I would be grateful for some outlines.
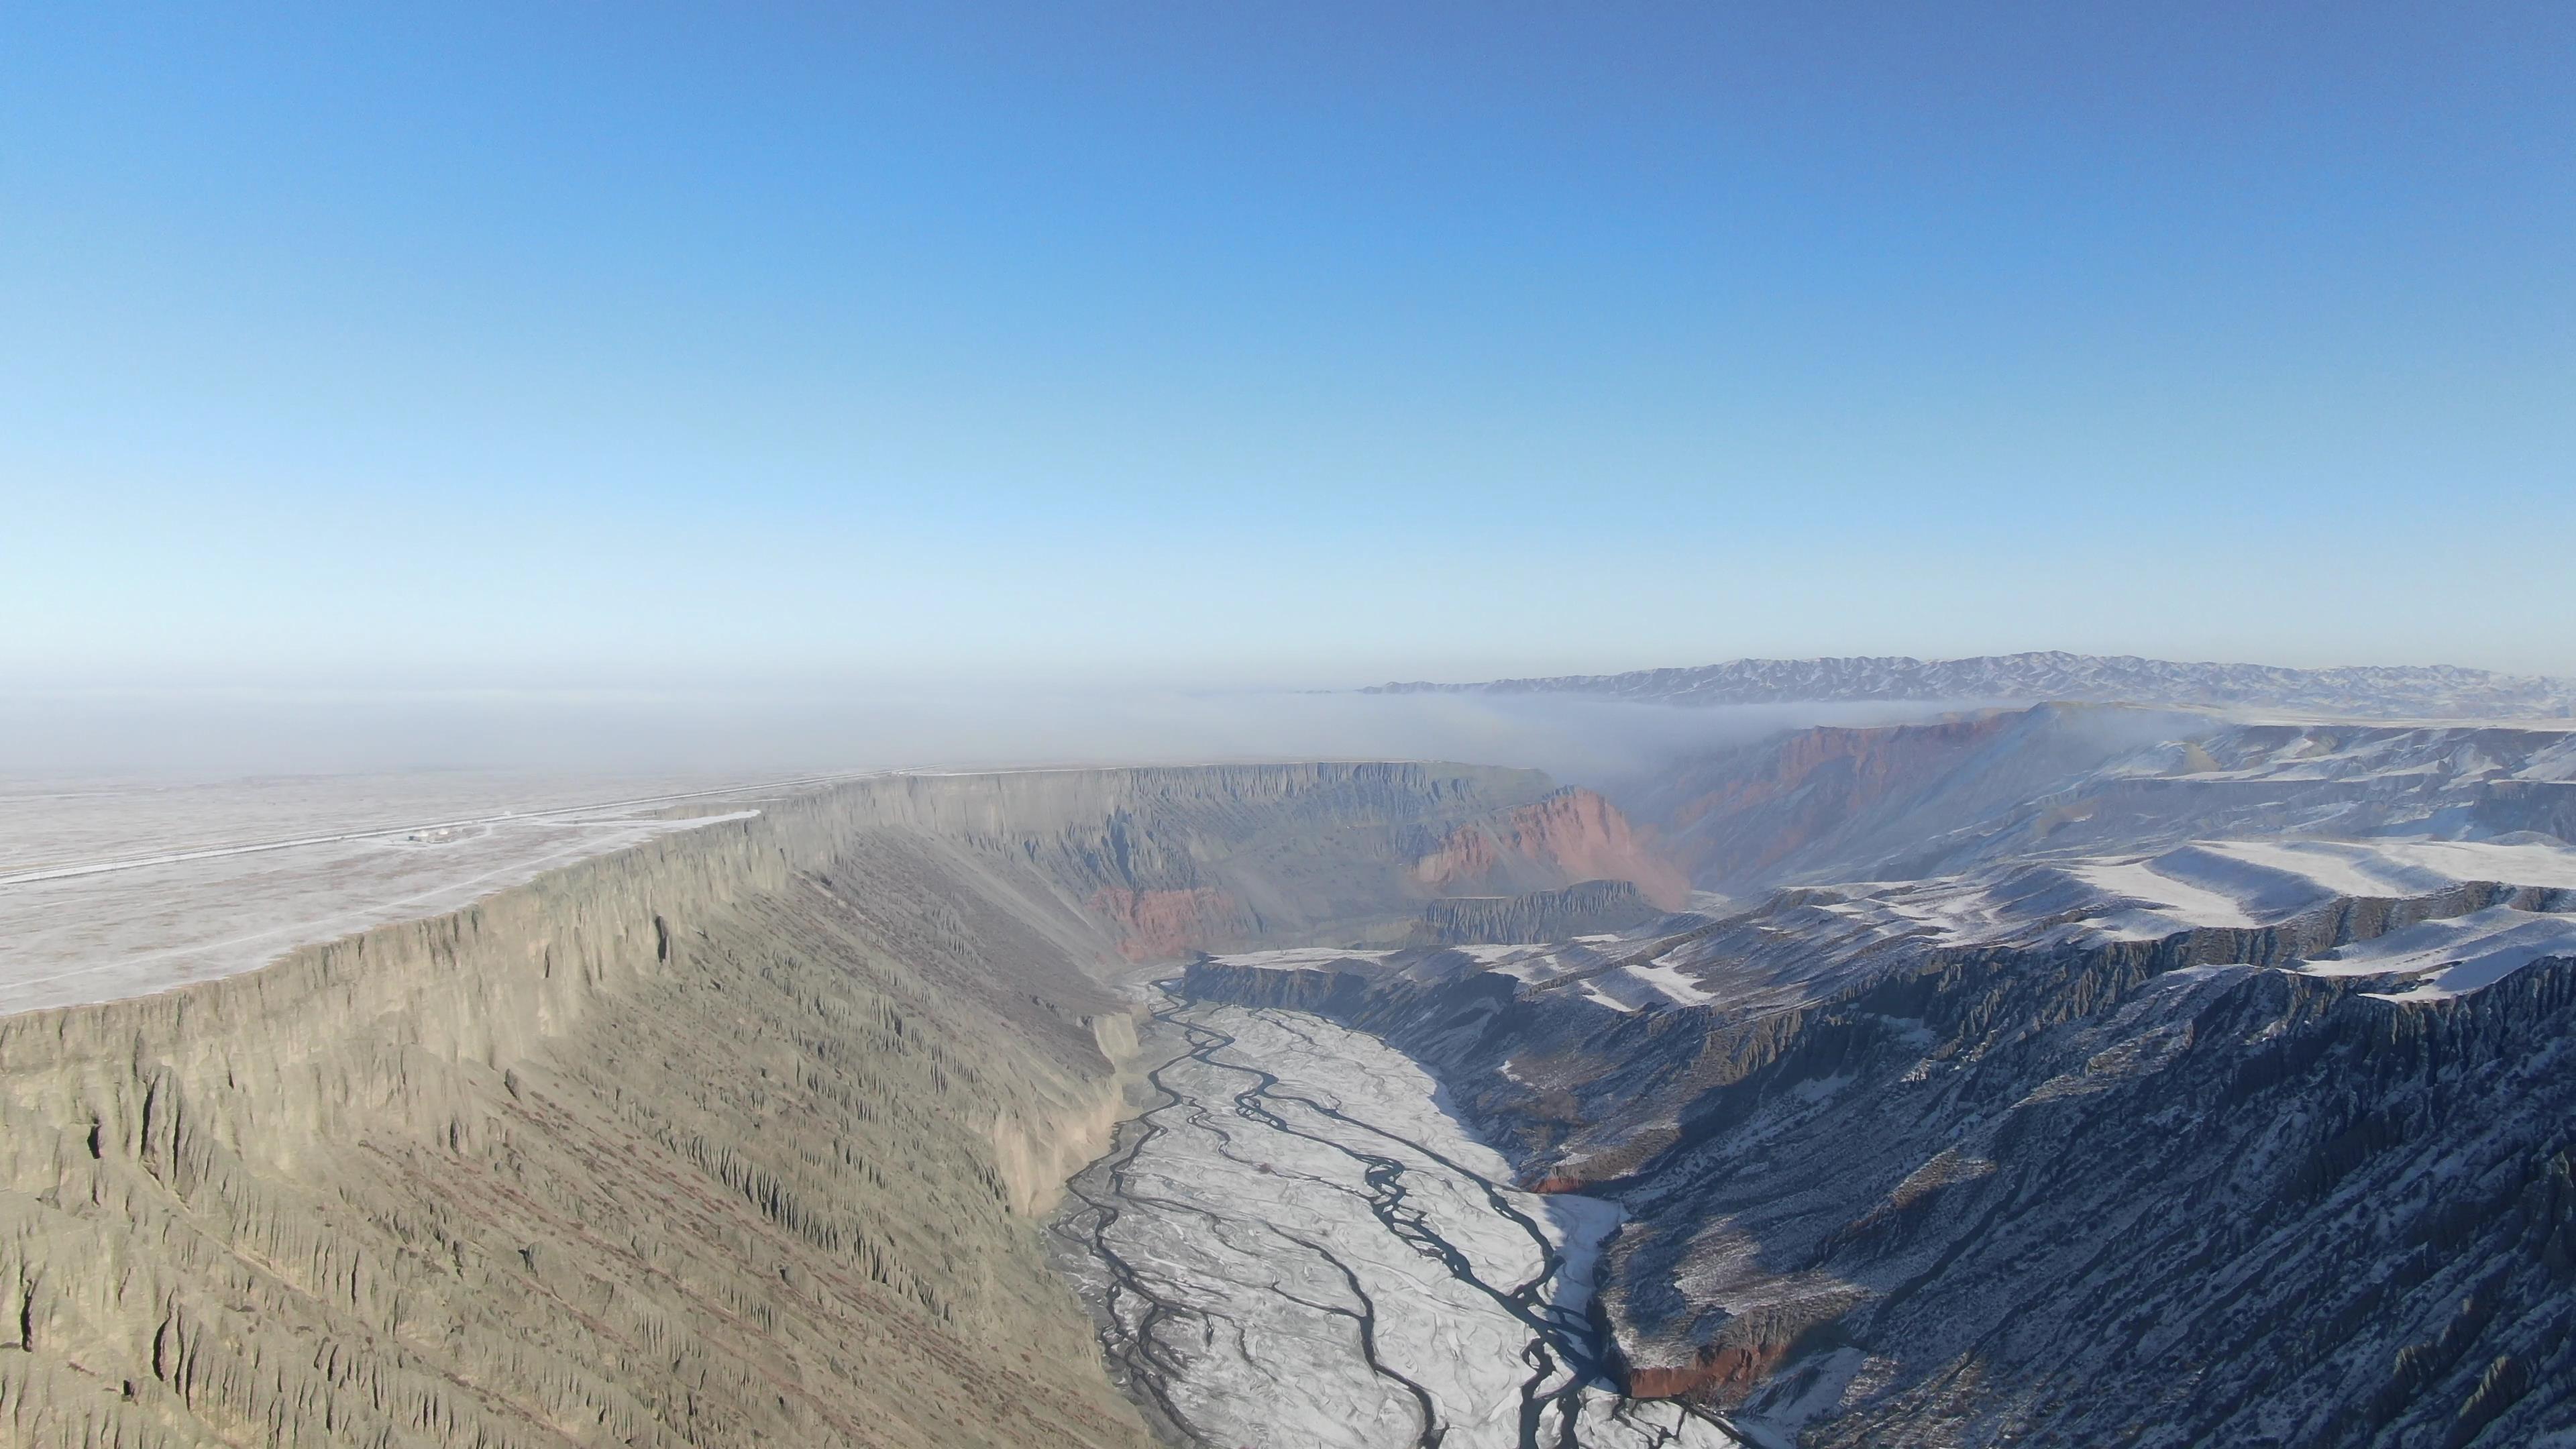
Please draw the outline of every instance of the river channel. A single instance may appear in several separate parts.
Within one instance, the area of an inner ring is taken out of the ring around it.
[[[1595,1261],[1620,1212],[1601,1200],[1516,1190],[1508,1164],[1445,1110],[1439,1084],[1415,1062],[1376,1039],[1300,1013],[1184,1003],[1162,996],[1146,1041],[1153,1098],[1105,1157],[1079,1175],[1053,1228],[1056,1256],[1094,1310],[1112,1372],[1173,1443],[1217,1449],[1715,1449],[1739,1443],[1720,1423],[1670,1402],[1624,1400],[1603,1376],[1602,1345],[1588,1312]]]

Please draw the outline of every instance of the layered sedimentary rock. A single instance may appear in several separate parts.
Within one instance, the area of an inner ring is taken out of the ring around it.
[[[1620,810],[1595,791],[1573,787],[1491,818],[1459,826],[1416,862],[1414,875],[1425,885],[1446,894],[1509,894],[1573,880],[1603,879],[1630,882],[1652,903],[1666,910],[1679,909],[1688,899],[1689,885],[1683,874],[1636,833]]]
[[[1031,1221],[1119,1115],[1129,1012],[1086,968],[1190,941],[1410,920],[1425,890],[1410,867],[1467,823],[1546,798],[1539,776],[1421,766],[1286,766],[888,778],[826,791],[560,871],[450,914],[303,950],[266,969],[153,997],[0,1018],[0,1439],[32,1445],[1134,1445],[1143,1429],[1104,1379],[1084,1317],[1042,1264]],[[1205,912],[1142,904],[1180,896]]]

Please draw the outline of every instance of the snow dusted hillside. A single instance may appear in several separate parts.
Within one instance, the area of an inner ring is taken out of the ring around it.
[[[2510,675],[2450,666],[2291,668],[2245,664],[2190,663],[2050,651],[1932,661],[1899,656],[1786,660],[1744,659],[1694,668],[1668,668],[1609,675],[1514,679],[1470,684],[1394,683],[1373,687],[1375,693],[1450,692],[1559,695],[1687,705],[1863,701],[2076,701],[2205,706],[2234,711],[2279,711],[2330,717],[2531,719],[2576,716],[2576,681]]]

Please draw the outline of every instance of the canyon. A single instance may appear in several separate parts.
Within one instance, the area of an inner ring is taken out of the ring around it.
[[[1074,1170],[1106,1146],[1134,1071],[1136,1013],[1103,977],[1138,953],[1411,929],[1424,903],[1420,862],[1481,830],[1511,841],[1514,879],[1546,878],[1553,785],[1530,772],[1392,764],[893,775],[789,792],[538,875],[447,912],[302,946],[273,963],[148,994],[0,1016],[0,1427],[25,1445],[1143,1444],[1147,1430],[1107,1381],[1080,1308],[1043,1262],[1036,1225]],[[9,970],[48,975],[59,958],[12,951]],[[1587,835],[1564,848],[1599,869],[1603,843]]]
[[[1786,729],[1570,787],[1528,769],[1392,762],[896,773],[715,791],[677,808],[597,817],[633,834],[431,914],[310,940],[269,962],[212,959],[177,988],[84,1001],[23,996],[0,1030],[0,1427],[30,1446],[571,1444],[1804,1446],[2536,1444],[2576,1437],[2576,1145],[2567,1024],[2576,1003],[2576,739],[2562,723],[2255,719],[2153,702],[1980,709],[1878,726]],[[61,971],[68,919],[0,962],[0,982]]]

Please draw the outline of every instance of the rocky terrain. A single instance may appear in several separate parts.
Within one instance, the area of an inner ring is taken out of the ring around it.
[[[2570,737],[2563,729],[2215,726],[2148,743],[2070,711],[2021,711],[1877,731],[1811,731],[1735,752],[1674,792],[1734,826],[1704,831],[1697,869],[1752,896],[1745,909],[1546,945],[1240,953],[1200,959],[1178,989],[1187,1000],[1312,1013],[1395,1044],[1437,1073],[1461,1116],[1511,1159],[1520,1186],[1614,1201],[1628,1216],[1606,1250],[1598,1311],[1625,1390],[1723,1408],[1746,1439],[1812,1445],[2512,1445],[2576,1442],[2576,1096],[2567,1024],[2576,1005],[2576,851],[2564,833]]]
[[[2243,664],[2181,663],[2133,657],[2038,652],[1934,661],[1900,657],[1757,660],[1606,675],[1515,679],[1473,684],[1397,683],[1374,687],[1382,693],[1452,692],[1597,698],[1664,704],[1707,705],[1878,700],[1940,702],[2080,701],[2284,711],[2315,715],[2382,718],[2562,718],[2576,712],[2576,681],[2508,675],[2450,666],[2297,669]]]
[[[1451,1445],[2510,1445],[2576,1443],[2575,735],[2562,725],[2234,721],[2203,710],[2048,704],[1873,728],[1794,731],[1589,791],[1516,770],[1407,763],[886,775],[746,799],[432,916],[302,947],[272,964],[156,994],[0,1014],[0,1434],[29,1445]]]
[[[1036,1221],[1121,1115],[1135,1018],[1093,973],[1129,955],[1406,929],[1435,892],[1422,863],[1490,836],[1497,871],[1563,888],[1549,860],[1615,867],[1600,828],[1616,814],[1522,772],[1410,765],[1295,766],[884,777],[803,793],[574,864],[443,914],[300,949],[272,966],[153,995],[0,1016],[0,1439],[26,1445],[1115,1445],[1144,1443],[1146,1428],[1107,1380],[1081,1310],[1042,1260]]]

